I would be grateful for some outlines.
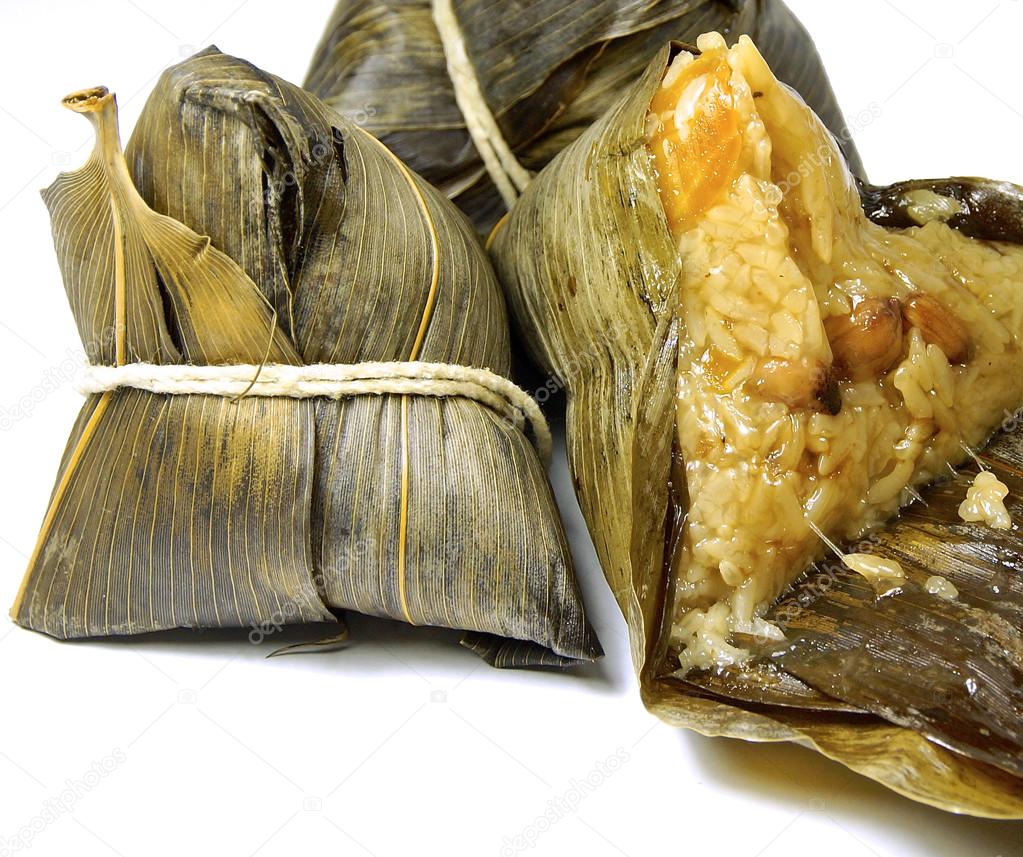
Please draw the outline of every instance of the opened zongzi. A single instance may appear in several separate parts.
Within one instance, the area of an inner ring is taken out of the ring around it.
[[[839,139],[856,172],[860,163],[819,57],[808,34],[781,0],[591,0],[569,3],[553,0],[520,3],[462,0],[339,0],[314,56],[304,87],[374,134],[467,212],[481,230],[488,231],[537,171],[602,115],[624,88],[638,79],[652,56],[669,39],[691,42],[706,31],[753,35],[782,79],[798,90]]]
[[[98,133],[93,154],[81,169],[61,176],[45,194],[69,298],[84,341],[103,343],[87,385],[92,393],[72,434],[35,552],[12,615],[19,624],[62,638],[139,633],[177,627],[229,627],[329,620],[341,609],[468,631],[464,643],[496,666],[569,665],[601,654],[587,623],[556,508],[538,454],[524,432],[536,406],[506,379],[510,361],[506,311],[491,268],[466,218],[376,141],[298,88],[211,48],[167,71],[149,98],[125,156],[121,154],[113,96],[99,89],[70,96],[64,104],[92,119]]]
[[[569,443],[579,497],[607,575],[629,622],[645,699],[661,717],[709,733],[767,740],[810,740],[819,750],[918,800],[964,813],[1023,817],[1023,580],[1023,545],[1014,532],[965,523],[957,515],[969,478],[933,490],[912,524],[880,530],[922,488],[970,459],[1023,401],[1023,239],[1018,190],[964,179],[866,191],[884,216],[868,220],[856,182],[832,136],[811,110],[777,79],[748,37],[730,49],[718,34],[700,37],[698,53],[665,46],[636,85],[533,183],[494,236],[494,256],[528,346],[543,367],[562,377],[568,392]],[[1012,492],[1020,487],[1018,446],[1008,445],[984,461]],[[987,206],[973,217],[969,189],[983,185]],[[845,562],[820,564],[832,544]],[[933,580],[943,575],[958,597]]]

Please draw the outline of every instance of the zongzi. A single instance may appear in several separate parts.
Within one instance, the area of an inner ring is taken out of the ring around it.
[[[697,52],[666,46],[634,87],[534,181],[493,238],[494,255],[520,328],[538,363],[563,379],[568,392],[568,440],[580,501],[607,575],[633,632],[633,653],[647,703],[665,719],[706,732],[767,740],[809,740],[823,752],[917,799],[964,813],[1023,817],[1023,604],[1013,588],[997,607],[984,591],[1023,566],[1023,545],[1014,532],[964,526],[954,505],[928,492],[928,537],[914,524],[893,541],[882,527],[922,488],[970,459],[1023,401],[1023,244],[1017,231],[1019,188],[996,197],[995,184],[960,180],[903,186],[911,201],[894,204],[899,189],[863,189],[885,213],[873,223],[835,139],[809,108],[775,76],[748,37],[731,47],[717,34],[700,37]],[[1019,471],[1012,448],[987,463],[1007,485]],[[970,185],[984,184],[986,205],[973,218],[968,202]],[[950,600],[926,581],[943,574],[961,597]],[[843,562],[821,564],[833,543]],[[944,543],[957,545],[954,560],[940,552]],[[887,225],[894,210],[910,222]]]
[[[920,228],[893,233],[866,220],[858,191],[827,131],[808,108],[778,82],[748,38],[729,50],[721,36],[701,39],[702,56],[679,53],[650,105],[648,143],[671,236],[683,260],[679,309],[686,331],[679,372],[678,441],[690,496],[675,635],[681,648],[681,669],[734,663],[750,654],[725,642],[727,634],[748,633],[787,584],[823,552],[813,524],[836,541],[852,541],[896,513],[908,487],[927,484],[968,457],[962,446],[979,446],[1023,400],[1023,248],[990,246],[964,238],[946,224],[948,209],[919,211]]]
[[[525,433],[532,418],[538,446],[547,439],[532,401],[507,380],[510,360],[506,310],[491,267],[466,219],[374,139],[298,88],[211,48],[165,72],[144,109],[125,156],[120,150],[114,97],[101,88],[69,96],[65,105],[86,115],[96,127],[96,148],[82,169],[61,176],[45,193],[66,288],[83,340],[104,342],[87,384],[91,394],[74,429],[13,616],[19,624],[62,638],[141,633],[167,628],[264,627],[267,623],[329,621],[342,609],[467,631],[464,643],[496,666],[569,665],[601,654],[586,618],[542,460]]]
[[[781,0],[651,0],[588,0],[584,3],[541,0],[525,4],[454,0],[339,0],[311,63],[304,87],[374,134],[467,212],[480,229],[487,232],[538,171],[607,110],[624,88],[639,78],[651,57],[669,39],[693,42],[701,33],[716,29],[734,37],[746,32],[757,40],[780,77],[802,94],[840,140],[854,170],[861,172],[854,145],[810,36]]]

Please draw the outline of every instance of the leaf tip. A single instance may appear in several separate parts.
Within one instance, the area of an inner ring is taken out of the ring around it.
[[[109,104],[115,100],[115,95],[104,86],[99,86],[76,91],[65,96],[61,101],[62,106],[77,113],[92,113],[101,111]]]

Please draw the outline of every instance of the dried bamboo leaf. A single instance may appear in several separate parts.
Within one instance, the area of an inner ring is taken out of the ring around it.
[[[669,39],[693,43],[701,33],[716,30],[732,38],[748,33],[759,43],[781,78],[798,90],[843,142],[844,151],[859,175],[863,170],[819,57],[807,33],[781,0],[654,0],[590,0],[585,4],[546,0],[522,4],[495,4],[482,0],[455,0],[452,9],[485,100],[510,148],[528,169],[540,169],[610,107],[624,88],[640,77],[650,58]],[[439,3],[431,0],[339,0],[312,60],[304,86],[385,142],[395,153],[459,204],[485,232],[506,210],[486,171],[456,102],[443,47],[434,20]]]
[[[873,552],[905,559],[921,583],[924,569],[963,583],[962,603],[951,606],[913,588],[910,597],[892,596],[885,648],[870,649],[875,662],[831,644],[877,632],[886,607],[851,601],[849,578],[800,607],[801,625],[791,625],[790,654],[716,675],[674,675],[678,662],[671,635],[672,605],[685,570],[677,550],[689,501],[677,447],[649,441],[676,424],[676,399],[658,388],[658,383],[672,387],[686,357],[671,345],[690,336],[684,327],[666,336],[680,314],[672,298],[683,276],[683,263],[669,229],[647,144],[646,113],[673,54],[665,47],[639,82],[535,180],[495,235],[493,254],[519,328],[539,365],[562,379],[568,391],[568,445],[579,499],[606,575],[627,621],[645,702],[659,717],[702,733],[765,741],[798,740],[914,799],[957,812],[1004,818],[1023,818],[1023,778],[1019,777],[1019,638],[1015,537],[980,527],[966,528],[955,514],[963,486],[938,486],[925,494],[929,505],[910,512],[881,535]],[[1010,236],[1018,216],[1017,191],[998,197],[995,182],[978,190],[983,201],[949,221],[967,235]],[[1020,465],[1008,454],[1022,444],[1018,437],[996,442],[985,456],[1011,486],[1010,507],[1017,509]],[[920,656],[953,692],[925,710],[927,676],[898,685],[897,669],[908,670]],[[964,679],[980,669],[990,681],[986,699],[972,699]],[[898,186],[877,196],[890,202],[905,194]],[[944,618],[932,627],[923,623],[921,610]],[[923,190],[958,187],[954,182],[926,182]],[[1006,592],[1005,603],[992,605],[992,586]],[[862,623],[852,628],[833,620],[839,613]],[[1003,644],[981,646],[985,630]],[[875,680],[881,664],[890,672],[886,684]]]
[[[915,504],[877,536],[873,553],[897,559],[909,578],[901,597],[881,598],[859,577],[831,565],[815,570],[774,608],[789,638],[785,648],[775,653],[771,660],[824,692],[873,711],[891,721],[916,729],[939,743],[1019,776],[1023,770],[1019,713],[1023,708],[1023,574],[1023,541],[1018,530],[1000,530],[960,520],[957,509],[978,470],[970,466],[927,492],[925,500]],[[1006,434],[992,444],[985,456],[996,475],[1010,487],[1009,507],[1018,514],[1023,482],[1016,476],[1022,463],[1018,438]],[[955,598],[928,591],[925,584],[936,575],[953,584]]]
[[[55,247],[72,310],[82,340],[92,360],[105,363],[133,361],[174,362],[180,357],[166,325],[156,274],[131,208],[134,194],[121,158],[114,97],[101,88],[70,95],[63,102],[68,108],[83,113],[96,128],[95,147],[84,165],[74,172],[61,174],[43,195],[52,220]],[[122,353],[117,354],[115,339],[122,341]]]
[[[332,621],[315,587],[309,554],[310,526],[312,404],[287,399],[248,399],[234,404],[220,397],[159,395],[128,389],[111,395],[65,490],[52,506],[55,513],[30,570],[14,619],[21,624],[62,639],[141,633],[174,628],[260,628],[266,623]]]
[[[649,176],[649,160],[644,147],[643,118],[666,61],[665,49],[635,89],[559,158],[556,172],[546,169],[523,196],[493,244],[495,262],[529,353],[543,370],[566,381],[568,391],[566,440],[580,504],[608,581],[627,620],[634,664],[641,671],[660,624],[665,585],[644,585],[644,581],[663,579],[671,451],[660,447],[657,455],[649,455],[638,437],[641,426],[652,432],[673,426],[675,401],[672,394],[642,400],[637,396],[649,365],[656,380],[674,376],[673,339],[654,317],[666,308],[682,267]],[[615,286],[615,300],[594,299],[585,291],[595,279]],[[649,508],[634,507],[635,498],[650,497]],[[644,411],[642,424],[632,416],[641,403]],[[600,251],[586,248],[599,235]],[[651,497],[645,486],[658,486]],[[543,255],[533,252],[542,241]]]
[[[789,617],[779,622],[789,641],[772,658],[779,666],[825,694],[846,701],[898,725],[909,726],[937,743],[1020,776],[1023,770],[1019,713],[1023,704],[1023,654],[1019,630],[986,611],[927,593],[923,585],[931,570],[905,565],[909,580],[897,597],[878,598],[875,590],[857,574],[836,569],[826,596],[811,598],[802,586],[778,604],[778,615]]]
[[[122,343],[121,351],[101,350],[96,357],[102,362],[179,362],[177,342],[185,362],[211,364],[233,362],[295,362],[297,357],[287,340],[274,330],[272,313],[246,276],[230,258],[210,246],[209,239],[150,209],[137,194],[121,152],[114,95],[101,88],[72,94],[63,100],[65,106],[86,116],[96,129],[96,143],[90,158],[80,170],[60,176],[43,195],[53,221],[55,243],[75,315],[85,344],[115,340]],[[165,320],[163,298],[171,304],[170,320]]]
[[[127,158],[140,193],[155,209],[206,235],[240,264],[278,311],[282,327],[293,336],[305,363],[417,359],[482,367],[506,375],[510,363],[506,311],[488,262],[480,255],[476,241],[427,184],[406,170],[391,154],[312,96],[245,63],[209,49],[162,75],[127,146]],[[248,228],[238,229],[239,210]],[[232,140],[229,157],[222,148]]]
[[[973,177],[933,180],[916,180],[896,183],[886,187],[867,185],[862,188],[864,208],[873,221],[888,227],[903,228],[918,225],[908,211],[913,193],[922,189],[960,202],[960,210],[948,220],[949,224],[969,237],[1015,243],[1023,243],[1023,189],[1013,183]]]
[[[90,396],[73,430],[29,568],[11,613],[17,622],[60,638],[139,633],[178,627],[243,627],[267,621],[287,610],[296,621],[332,620],[314,585],[308,556],[310,484],[304,459],[312,431],[309,404],[290,400],[232,403],[220,398],[159,396],[131,389]],[[206,360],[296,362],[296,352],[275,327],[272,310],[245,274],[230,259],[186,227],[150,210],[136,193],[120,149],[115,98],[102,88],[69,95],[63,104],[89,118],[96,130],[96,147],[82,169],[62,176],[43,194],[53,217],[54,239],[82,340],[105,345],[91,356],[99,362]],[[259,439],[268,425],[280,427],[280,433]],[[294,521],[283,517],[281,509],[294,509]],[[249,504],[262,504],[259,517]]]
[[[681,681],[696,691],[704,693],[711,699],[754,706],[760,711],[766,706],[777,706],[825,712],[839,712],[849,714],[866,713],[863,709],[837,698],[822,693],[769,661],[757,660],[744,665],[734,665],[718,670],[701,670],[690,673]]]

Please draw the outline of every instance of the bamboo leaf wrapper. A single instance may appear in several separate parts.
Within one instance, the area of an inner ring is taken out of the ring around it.
[[[74,429],[35,556],[13,613],[18,623],[62,638],[139,633],[173,627],[244,627],[276,620],[327,621],[343,609],[466,630],[465,643],[497,666],[569,665],[601,654],[584,614],[565,539],[540,459],[523,431],[487,406],[466,398],[387,394],[325,399],[169,395],[122,387],[90,398]],[[112,325],[123,348],[105,347],[95,359],[99,363],[296,364],[425,361],[509,372],[506,310],[489,264],[470,228],[446,201],[374,140],[305,92],[211,47],[165,73],[150,97],[122,159],[111,139],[100,139],[84,169],[61,178],[47,194],[65,279],[83,340]],[[110,197],[113,221],[82,229]],[[115,164],[115,187],[96,163]],[[120,198],[133,200],[122,217]]]

